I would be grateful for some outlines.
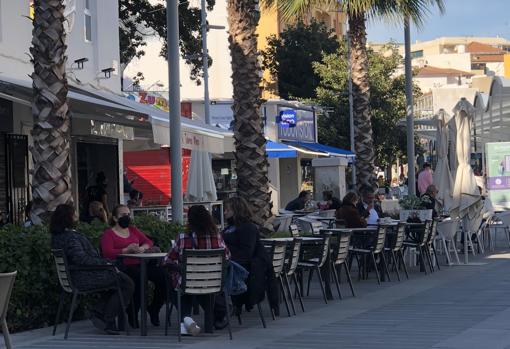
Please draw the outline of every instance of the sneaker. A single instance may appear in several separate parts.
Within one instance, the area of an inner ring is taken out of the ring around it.
[[[188,336],[190,335],[187,330],[183,322],[181,322],[180,327],[180,332],[182,336]]]
[[[201,329],[191,317],[185,317],[183,320],[186,331],[193,336],[197,336],[200,333]]]

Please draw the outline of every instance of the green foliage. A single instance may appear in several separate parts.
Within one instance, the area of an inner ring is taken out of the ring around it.
[[[398,46],[390,44],[379,53],[368,49],[369,67],[369,76],[371,87],[370,107],[376,158],[376,165],[382,168],[393,163],[397,158],[402,158],[406,152],[406,137],[405,128],[397,126],[398,121],[406,117],[405,79],[403,75],[396,76],[403,60],[398,53]],[[318,121],[319,139],[321,143],[346,149],[350,149],[348,86],[348,63],[346,47],[343,43],[336,53],[327,55],[323,58],[323,62],[314,63],[315,70],[320,79],[320,83],[317,89],[317,97],[313,102],[324,108],[324,114],[319,117]],[[415,87],[415,95],[419,95],[419,88]]]
[[[7,272],[18,271],[9,307],[8,321],[11,331],[17,331],[33,329],[52,325],[55,318],[60,290],[50,249],[51,237],[46,226],[35,226],[28,228],[24,228],[12,225],[8,225],[0,228],[0,272]],[[150,216],[142,216],[136,218],[134,223],[160,246],[163,252],[167,250],[170,242],[183,227],[160,221]],[[99,241],[103,231],[108,226],[99,223],[90,224],[79,224],[77,230],[88,237],[95,246],[99,247]],[[83,309],[87,302],[82,304],[76,316],[76,320],[83,316]],[[69,304],[63,309],[69,309]]]
[[[145,54],[144,48],[146,45],[146,38],[156,36],[162,39],[162,43],[161,56],[166,58],[166,7],[163,0],[152,4],[149,0],[119,0],[119,14],[120,24],[119,28],[121,53],[121,64],[126,65],[135,57],[139,58]],[[181,54],[186,63],[191,66],[190,78],[195,81],[201,74],[202,69],[201,26],[201,18],[200,9],[195,7],[191,7],[189,0],[179,1],[179,25]],[[210,11],[214,7],[215,0],[207,0],[207,7]],[[209,65],[212,61],[209,57]]]
[[[323,54],[330,54],[335,52],[339,46],[336,36],[322,23],[313,20],[308,26],[301,21],[287,28],[277,37],[273,35],[269,37],[267,50],[262,52],[263,62],[262,66],[270,72],[272,79],[278,83],[278,91],[272,91],[278,93],[280,97],[284,99],[299,98],[314,98],[316,89],[319,83],[319,78],[313,67],[313,63],[322,60]]]
[[[424,209],[426,208],[426,204],[430,204],[430,198],[426,197],[418,197],[414,195],[408,195],[399,200],[399,203],[402,209],[407,210],[415,210]]]

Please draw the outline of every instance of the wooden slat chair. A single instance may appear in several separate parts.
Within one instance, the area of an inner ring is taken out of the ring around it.
[[[299,237],[300,235],[299,227],[295,224],[290,224],[289,229],[289,230],[291,237]]]
[[[296,315],[295,306],[291,291],[290,283],[289,278],[294,282],[296,290],[296,295],[297,295],[303,312],[305,311],[304,308],[301,292],[298,286],[298,282],[297,280],[296,273],[301,252],[302,240],[300,237],[292,239],[294,240],[287,245],[287,256],[285,262],[283,277],[288,298],[290,302],[294,315]]]
[[[15,279],[17,272],[13,272],[11,273],[1,273],[0,276],[0,322],[3,334],[6,349],[11,349],[12,345],[6,319],[7,315],[8,306],[12,290],[14,285]]]
[[[407,279],[409,279],[407,268],[405,264],[403,252],[403,244],[405,239],[406,233],[406,227],[404,223],[399,223],[396,234],[395,238],[391,242],[389,247],[385,247],[385,252],[390,255],[391,259],[393,262],[394,269],[397,275],[398,280],[400,281],[399,267],[402,266],[404,270]]]
[[[228,305],[228,295],[224,292],[223,287],[225,275],[225,249],[202,249],[198,250],[192,249],[184,249],[182,256],[182,261],[180,270],[181,276],[181,285],[176,289],[177,293],[177,307],[178,319],[177,323],[178,329],[178,341],[181,342],[181,333],[180,329],[182,308],[181,307],[181,295],[190,295],[201,296],[205,295],[214,296],[223,292],[227,309],[226,314],[229,336],[232,341],[232,334],[230,322],[230,311]]]
[[[384,253],[385,242],[386,234],[386,228],[383,226],[378,226],[375,238],[370,241],[366,246],[353,247],[349,250],[355,254],[358,264],[358,269],[361,269],[359,258],[360,255],[364,257],[370,255],[373,263],[377,279],[379,285],[381,282],[380,274],[378,269],[376,259],[376,255],[380,255],[382,260],[385,271],[389,282],[391,279],[389,273],[388,267]],[[367,269],[367,263],[364,263],[364,268]]]
[[[300,271],[304,271],[308,270],[309,274],[307,290],[307,297],[309,294],[310,288],[313,272],[316,271],[318,276],[319,282],[325,303],[327,304],[327,300],[324,283],[321,274],[320,270],[327,260],[330,250],[330,235],[322,236],[322,240],[317,246],[313,246],[307,245],[303,247],[303,260],[298,262],[298,266]]]
[[[81,290],[74,286],[70,276],[71,271],[90,271],[111,270],[115,273],[115,268],[113,265],[97,266],[70,266],[68,263],[67,258],[63,250],[59,249],[52,249],[51,251],[54,258],[58,278],[62,290],[60,296],[57,312],[52,334],[54,336],[60,320],[65,294],[72,294],[72,300],[67,322],[64,339],[67,339],[74,312],[78,305],[78,299],[80,295],[84,295],[112,290],[117,291],[120,299],[121,308],[126,309],[124,302],[124,299],[118,278],[116,278],[116,285],[114,286],[103,288],[97,288],[85,290]],[[129,327],[127,321],[127,316],[123,316],[124,326],[127,335],[129,335]]]
[[[432,258],[434,258],[438,271],[440,268],[439,262],[437,256],[436,249],[434,243],[436,239],[437,231],[437,227],[438,221],[436,220],[432,220],[430,227],[429,236],[427,241],[426,246],[427,255],[429,259],[432,272],[433,271],[435,271],[434,264],[432,260]]]
[[[423,268],[424,273],[427,274],[426,267],[426,262],[429,263],[429,268],[432,268],[430,260],[430,255],[427,251],[427,243],[431,229],[432,220],[427,220],[423,226],[418,229],[413,229],[414,238],[409,240],[404,240],[404,247],[409,248],[415,248],[419,252],[419,256],[421,264]]]
[[[273,241],[269,242],[265,242],[264,244],[268,252],[272,264],[274,276],[278,283],[281,288],[282,293],[287,312],[289,317],[291,316],[289,305],[285,291],[285,287],[283,279],[287,242],[283,241]],[[272,309],[271,310],[273,320],[277,319]]]
[[[340,288],[340,278],[341,268],[344,267],[344,268],[351,291],[353,297],[355,297],[355,294],[350,273],[349,268],[347,262],[349,255],[349,251],[351,236],[351,232],[337,232],[336,235],[337,239],[336,243],[332,245],[332,249],[330,261],[331,261],[331,268],[335,282],[338,294],[340,299],[342,299],[342,296]]]

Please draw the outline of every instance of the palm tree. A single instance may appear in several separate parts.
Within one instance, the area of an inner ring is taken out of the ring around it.
[[[65,55],[66,50],[64,25],[64,6],[61,0],[34,0],[34,6],[35,14],[33,24],[31,53],[34,70],[32,75],[34,95],[32,107],[32,112],[34,119],[34,126],[32,131],[33,145],[31,150],[34,163],[32,183],[33,201],[32,218],[35,222],[46,221],[58,205],[72,202],[70,164],[70,117],[67,101],[68,87],[65,70],[67,57]]]
[[[351,58],[353,90],[354,124],[356,159],[357,183],[358,187],[365,185],[374,185],[376,181],[374,170],[374,151],[369,101],[370,101],[370,86],[368,74],[368,60],[366,44],[366,22],[367,18],[380,16],[387,17],[400,22],[405,18],[410,18],[418,26],[422,24],[429,6],[436,6],[443,12],[444,8],[443,0],[265,0],[266,6],[277,6],[281,12],[283,19],[289,19],[304,17],[312,7],[337,6],[348,15],[349,27],[349,37],[351,48]]]
[[[261,72],[257,47],[257,39],[256,30],[259,19],[258,0],[228,0],[228,10],[229,40],[232,63],[233,96],[234,128],[236,169],[238,178],[238,195],[244,198],[251,204],[255,223],[268,229],[273,229],[267,220],[271,217],[271,201],[268,176],[268,163],[265,151],[266,142],[263,132],[263,122],[259,111],[261,104]]]

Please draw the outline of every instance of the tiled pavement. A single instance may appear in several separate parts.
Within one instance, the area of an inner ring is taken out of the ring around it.
[[[87,321],[73,324],[68,341],[63,340],[63,325],[56,337],[49,336],[51,330],[45,329],[13,335],[15,348],[56,349],[108,348],[115,349],[146,348],[150,349],[169,348],[207,349],[222,348],[250,349],[355,348],[401,349],[414,348],[454,349],[497,349],[510,348],[510,253],[500,252],[487,258],[476,260],[486,264],[467,266],[443,267],[441,271],[426,276],[413,269],[410,280],[388,282],[379,287],[373,277],[369,280],[354,283],[359,297],[351,298],[344,284],[344,300],[336,300],[325,305],[320,296],[318,285],[312,285],[312,295],[305,300],[306,312],[288,318],[282,308],[282,316],[274,322],[267,315],[268,329],[263,329],[255,312],[244,315],[242,327],[234,321],[234,341],[229,341],[225,331],[193,338],[185,338],[181,344],[176,343],[175,329],[167,338],[161,329],[149,328],[149,337],[139,337],[137,332],[129,336],[106,336],[96,333]]]

